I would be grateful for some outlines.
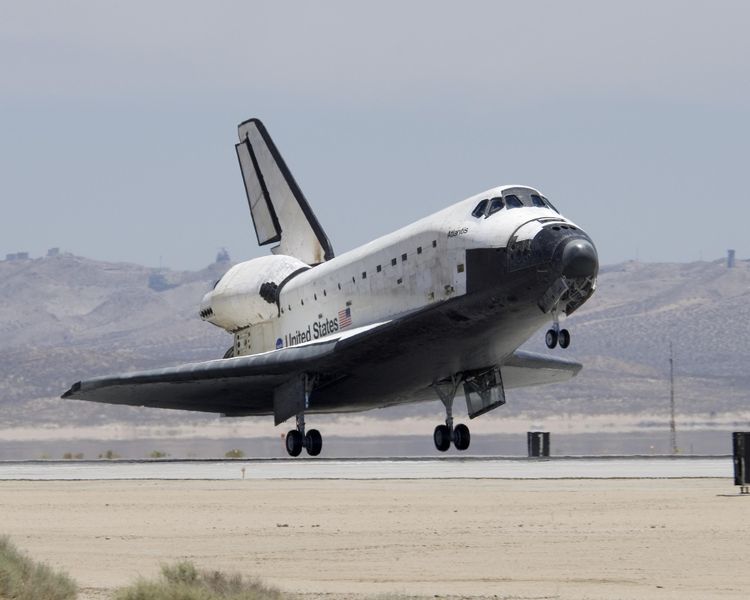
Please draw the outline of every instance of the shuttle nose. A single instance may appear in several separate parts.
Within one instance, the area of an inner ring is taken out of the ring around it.
[[[567,278],[593,277],[597,275],[598,271],[598,256],[595,248],[592,243],[582,238],[578,238],[567,241],[564,247],[561,260],[562,266],[562,274]]]

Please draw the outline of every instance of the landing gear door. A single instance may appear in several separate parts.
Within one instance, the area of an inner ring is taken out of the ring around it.
[[[303,412],[305,408],[306,389],[304,376],[296,376],[274,389],[273,400],[275,425],[278,425],[286,420]]]
[[[506,403],[503,383],[500,370],[496,368],[468,379],[464,383],[464,389],[466,400],[468,416],[472,419]]]

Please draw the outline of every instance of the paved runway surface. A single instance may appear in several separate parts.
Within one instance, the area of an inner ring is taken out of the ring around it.
[[[282,460],[278,459],[217,461],[48,461],[0,462],[0,480],[221,480],[252,479],[261,480],[284,479],[345,479],[368,480],[397,479],[595,479],[618,478],[690,478],[733,477],[733,464],[730,456],[717,457],[559,457],[548,459],[466,457],[462,458],[378,459],[369,460],[313,459]]]

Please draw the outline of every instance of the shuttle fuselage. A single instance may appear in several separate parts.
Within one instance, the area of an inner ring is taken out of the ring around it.
[[[476,249],[507,249],[510,240],[519,245],[531,240],[546,226],[565,227],[568,232],[581,231],[576,225],[556,212],[537,189],[517,186],[502,186],[471,197],[410,225],[344,254],[312,267],[292,257],[277,255],[262,257],[235,265],[202,300],[200,317],[234,334],[233,356],[249,355],[315,341],[346,330],[383,322],[467,294],[467,252]],[[502,198],[503,194],[516,196],[529,203],[531,196],[543,199],[539,206],[504,207],[491,214],[475,210],[483,201]],[[483,287],[508,285],[509,281],[485,281]],[[265,283],[271,291],[265,297],[259,291]],[[540,325],[550,318],[539,310]]]

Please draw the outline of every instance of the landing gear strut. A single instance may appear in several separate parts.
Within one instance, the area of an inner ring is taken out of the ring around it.
[[[570,332],[566,329],[561,329],[559,323],[557,311],[553,311],[553,326],[546,333],[545,338],[545,342],[548,348],[553,349],[559,344],[560,347],[564,349],[570,346],[571,338]]]
[[[469,428],[463,424],[459,424],[454,427],[452,410],[454,398],[459,387],[462,382],[462,377],[458,376],[453,376],[446,389],[442,389],[439,384],[434,384],[433,386],[445,407],[446,413],[446,417],[445,424],[438,425],[434,431],[433,438],[435,446],[439,452],[447,452],[452,442],[457,450],[463,451],[469,448],[471,438]]]

